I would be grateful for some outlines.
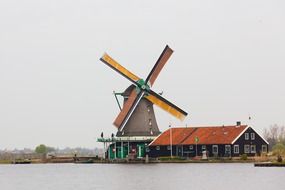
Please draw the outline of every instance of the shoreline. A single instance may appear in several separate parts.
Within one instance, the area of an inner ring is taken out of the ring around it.
[[[162,160],[152,160],[152,159],[147,161],[142,159],[143,160],[128,160],[124,159],[120,160],[97,160],[93,159],[80,161],[76,161],[69,159],[71,160],[61,160],[63,161],[57,160],[30,160],[30,162],[22,161],[24,162],[18,162],[16,163],[10,160],[0,160],[0,165],[4,165],[11,164],[13,165],[18,164],[63,164],[67,163],[82,164],[154,164],[169,163],[186,164],[190,164],[219,163],[223,164],[238,163],[242,163],[240,164],[247,163],[261,164],[264,163],[275,163],[274,161],[266,160],[259,161],[257,160],[252,159],[246,160],[229,160],[224,159],[220,160],[210,160],[212,159],[206,160],[180,160],[176,159]]]

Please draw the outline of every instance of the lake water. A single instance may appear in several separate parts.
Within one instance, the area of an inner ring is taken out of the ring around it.
[[[202,164],[42,164],[20,165],[0,165],[0,189],[3,190],[115,190],[119,189],[128,190],[158,190],[162,189],[189,190],[258,190],[285,189],[285,168],[264,168],[254,167],[253,164],[210,164],[204,163]]]

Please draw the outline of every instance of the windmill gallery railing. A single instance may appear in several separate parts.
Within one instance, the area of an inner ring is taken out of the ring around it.
[[[151,136],[130,136],[128,137],[119,137],[105,138],[101,137],[103,138],[97,138],[97,142],[115,142],[130,141],[134,142],[137,141],[151,141],[155,139],[157,137]]]

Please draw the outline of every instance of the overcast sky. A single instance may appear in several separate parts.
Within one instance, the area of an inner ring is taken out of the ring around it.
[[[121,64],[142,78],[147,76],[166,44],[175,51],[159,76],[153,88],[157,92],[164,91],[163,96],[189,113],[185,121],[181,122],[158,108],[155,108],[158,123],[161,131],[166,130],[170,122],[173,126],[186,126],[230,125],[240,121],[247,124],[249,115],[253,118],[249,123],[259,132],[273,124],[285,125],[285,88],[284,84],[285,62],[285,0],[214,0],[160,1],[91,0],[71,1],[49,0],[45,1],[33,0],[0,0],[0,149],[22,148],[27,147],[32,148],[41,143],[57,147],[98,147],[103,146],[95,141],[103,130],[106,137],[117,131],[112,123],[119,111],[112,91],[123,91],[131,83],[98,60],[105,51]]]

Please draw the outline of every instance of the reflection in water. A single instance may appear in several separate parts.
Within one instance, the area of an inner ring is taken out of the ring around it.
[[[258,189],[258,190],[279,189],[285,187],[285,179],[284,181],[285,172],[284,168],[256,168],[251,164],[208,164],[203,164],[44,164],[22,165],[0,165],[0,189],[3,190],[98,190],[114,190],[118,189],[131,190],[158,190],[162,189],[201,190],[241,190],[249,189],[253,190]]]

